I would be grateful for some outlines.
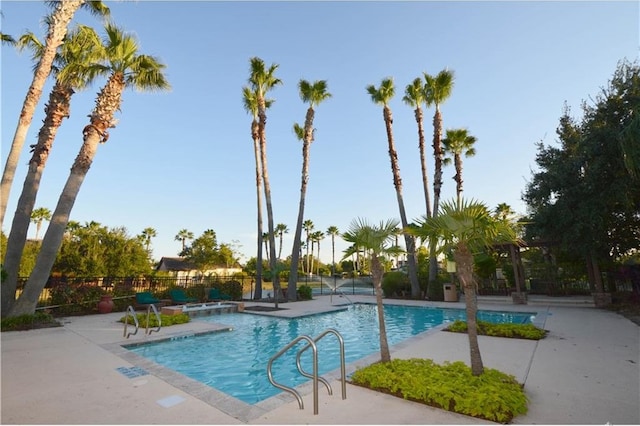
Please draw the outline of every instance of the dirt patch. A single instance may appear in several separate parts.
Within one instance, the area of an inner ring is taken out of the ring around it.
[[[288,310],[285,308],[278,308],[267,306],[249,306],[244,308],[245,312],[246,311],[269,312],[285,310]]]

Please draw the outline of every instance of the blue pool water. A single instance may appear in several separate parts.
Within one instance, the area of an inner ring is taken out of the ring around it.
[[[307,335],[314,338],[328,328],[336,329],[343,336],[346,363],[352,362],[379,351],[379,337],[376,304],[355,304],[342,311],[291,319],[278,318],[242,313],[231,313],[198,318],[198,321],[210,321],[231,326],[233,330],[205,334],[128,347],[132,351],[157,363],[250,404],[254,404],[282,392],[268,381],[266,369],[269,359],[298,336]],[[385,323],[390,346],[444,323],[466,318],[464,310],[385,305]],[[275,361],[272,367],[273,377],[279,383],[294,387],[308,381],[297,370],[295,358],[298,350],[306,346],[306,341],[301,343]],[[340,367],[339,346],[336,336],[328,335],[318,342],[319,375],[325,374]],[[496,323],[530,323],[536,314],[488,311],[479,311],[478,319]],[[302,365],[306,371],[312,372],[312,351],[308,350],[302,356]]]

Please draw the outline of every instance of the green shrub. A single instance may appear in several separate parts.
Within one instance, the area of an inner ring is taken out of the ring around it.
[[[531,324],[495,324],[483,321],[477,321],[478,334],[498,337],[517,338],[533,340],[539,340],[545,337],[547,332]],[[444,330],[453,332],[466,333],[467,331],[467,324],[465,321],[457,320]]]
[[[386,273],[383,278],[382,283],[382,288],[384,296],[389,298],[394,297],[400,297],[407,293],[410,294],[411,288],[410,282],[407,274],[403,272],[399,271],[392,271]]]
[[[66,314],[70,315],[77,314],[86,314],[95,313],[97,309],[97,304],[104,293],[102,289],[94,283],[74,282],[72,283],[61,283],[52,287],[50,292],[51,296],[51,305],[58,306],[56,310],[56,314]]]
[[[435,364],[432,360],[412,358],[407,360],[395,359],[389,362],[375,364],[356,370],[351,378],[352,383],[358,385],[413,401],[474,417],[501,423],[508,423],[516,416],[527,412],[527,398],[522,387],[514,377],[493,369],[486,368],[481,376],[473,376],[469,367],[460,361],[451,363],[447,362],[442,365]]]
[[[182,324],[190,322],[190,317],[186,314],[182,313],[175,315],[170,315],[160,314],[161,324],[162,327],[167,327],[173,325]],[[136,313],[139,325],[142,328],[147,328],[147,313]],[[153,314],[149,316],[149,323],[148,327],[157,327],[158,325],[157,317]],[[126,318],[128,324],[133,325],[135,323],[132,317],[128,316],[123,317],[118,321],[124,323]]]
[[[51,314],[39,311],[34,314],[27,314],[14,317],[9,317],[5,318],[0,321],[0,327],[1,331],[14,331],[25,330],[48,327],[57,327],[62,325],[56,320],[55,320]]]
[[[311,300],[312,298],[312,288],[308,285],[304,284],[300,286],[299,286],[297,290],[297,296],[299,300]]]

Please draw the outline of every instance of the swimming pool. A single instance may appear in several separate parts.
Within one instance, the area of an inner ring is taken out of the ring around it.
[[[342,311],[289,319],[241,313],[231,313],[205,317],[198,317],[198,321],[207,321],[229,325],[233,330],[192,336],[133,346],[125,346],[128,350],[236,398],[248,404],[255,404],[281,392],[268,381],[266,367],[270,358],[297,337],[304,334],[313,338],[328,328],[335,328],[343,336],[346,363],[352,362],[379,351],[379,342],[376,304],[355,304]],[[465,310],[391,305],[385,305],[385,321],[389,346],[445,323],[466,318]],[[297,352],[307,343],[301,343],[275,361],[272,369],[274,378],[277,382],[294,387],[309,381],[297,371],[295,359]],[[339,346],[335,338],[328,337],[318,342],[319,375],[323,375],[340,367]],[[536,314],[491,311],[478,311],[478,319],[498,323],[530,323]],[[306,371],[311,371],[311,351],[306,351],[302,357],[302,365]]]

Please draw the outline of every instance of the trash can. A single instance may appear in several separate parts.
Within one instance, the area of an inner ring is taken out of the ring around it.
[[[447,283],[443,284],[444,300],[446,302],[457,302],[458,300],[457,287],[455,284]]]

